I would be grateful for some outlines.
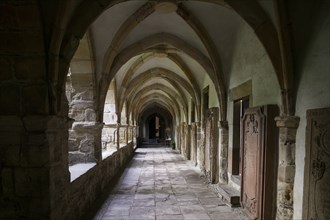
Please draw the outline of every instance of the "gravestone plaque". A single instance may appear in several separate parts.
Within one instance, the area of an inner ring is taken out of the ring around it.
[[[207,111],[207,115],[205,129],[205,167],[207,176],[211,182],[212,183],[216,183],[217,181],[217,172],[218,162],[217,158],[218,154],[217,148],[218,144],[218,128],[217,126],[219,109],[215,107],[211,108]]]
[[[330,219],[330,108],[323,109],[307,110],[307,117],[306,140],[306,155],[305,174],[303,215],[304,219],[312,220],[321,220]]]
[[[206,172],[210,172],[210,163],[211,145],[211,121],[209,120],[206,121],[205,130],[205,162],[205,166]]]
[[[196,123],[192,123],[191,128],[191,143],[190,141],[191,145],[191,160],[192,160],[195,165],[197,161],[197,155],[196,157],[197,149],[197,128]]]
[[[264,106],[247,109],[241,123],[242,134],[241,141],[241,166],[242,171],[241,190],[241,206],[251,219],[274,219],[275,201],[276,196],[277,162],[278,134],[274,119],[278,113],[277,106]]]

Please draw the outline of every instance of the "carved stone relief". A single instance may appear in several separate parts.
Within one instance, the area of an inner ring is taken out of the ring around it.
[[[206,174],[211,183],[216,183],[218,179],[218,174],[217,170],[218,166],[218,133],[218,125],[217,127],[218,119],[218,115],[219,109],[217,108],[210,108],[207,113],[207,116],[205,124],[205,155],[204,153],[205,161],[205,166]]]
[[[330,108],[326,109],[321,109],[309,110],[307,114],[306,143],[306,164],[304,192],[304,211],[303,215],[304,219],[311,219],[315,220],[324,219],[330,219],[330,168]]]
[[[275,106],[266,106],[247,109],[242,120],[242,127],[241,148],[242,161],[241,202],[243,210],[248,214],[251,219],[273,219],[275,214],[274,209],[275,203],[274,198],[276,194],[276,190],[277,152],[278,145],[276,141],[278,137],[274,119],[277,113]],[[267,193],[265,190],[267,187]]]
[[[197,128],[196,123],[192,123],[191,128],[191,150],[190,148],[191,152],[190,154],[191,156],[191,162],[192,160],[195,165],[197,162],[197,154],[196,156],[197,152]]]
[[[242,156],[243,160],[243,169],[242,167],[243,183],[242,198],[241,198],[244,209],[246,209],[252,218],[258,218],[258,208],[259,200],[258,196],[260,187],[259,185],[261,180],[258,178],[259,168],[260,170],[259,163],[261,154],[262,146],[262,133],[259,133],[260,128],[262,130],[259,126],[263,126],[263,115],[258,111],[256,112],[251,112],[246,114],[243,120],[243,132],[244,130],[243,139],[243,152]]]

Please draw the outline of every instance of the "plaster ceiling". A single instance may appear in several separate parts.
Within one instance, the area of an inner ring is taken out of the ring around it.
[[[181,100],[186,103],[178,103],[182,106],[187,106],[192,98],[196,104],[200,105],[201,92],[205,82],[213,82],[217,93],[221,93],[220,81],[226,79],[226,71],[229,67],[239,27],[247,23],[232,9],[221,1],[176,1],[172,0],[166,1],[147,1],[141,0],[137,1],[131,0],[116,4],[105,11],[94,22],[89,29],[94,58],[96,79],[101,86],[105,85],[109,86],[111,80],[115,80],[118,99],[117,106],[123,106],[124,101],[131,99],[125,95],[132,95],[125,92],[131,89],[126,87],[134,87],[134,95],[149,86],[156,85],[162,85],[177,94],[184,95]],[[145,93],[143,98],[150,97],[156,101],[165,97],[171,98],[168,92],[155,89]],[[269,0],[263,0],[263,7],[269,7]],[[148,78],[140,77],[148,71]],[[155,34],[154,38],[149,38]],[[156,95],[161,93],[162,96]],[[131,52],[126,48],[130,48]]]

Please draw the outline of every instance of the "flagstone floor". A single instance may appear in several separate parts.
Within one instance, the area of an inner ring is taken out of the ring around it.
[[[107,199],[94,218],[94,220],[146,220],[150,219],[157,220],[174,220],[187,219],[204,220],[208,219],[217,220],[221,220],[246,219],[241,213],[239,208],[232,208],[226,205],[205,183],[198,168],[194,167],[191,162],[184,159],[178,152],[167,147],[146,146],[138,149],[130,164],[125,170],[115,187],[109,195]]]

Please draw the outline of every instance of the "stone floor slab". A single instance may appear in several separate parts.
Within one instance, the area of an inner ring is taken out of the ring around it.
[[[184,159],[178,152],[167,147],[149,147],[137,149],[136,154],[132,161],[123,173],[117,184],[109,195],[107,199],[94,218],[94,220],[163,220],[180,220],[184,219],[191,220],[198,220],[245,219],[240,214],[240,209],[233,209],[228,206],[206,184],[199,169],[190,162]]]
[[[156,210],[156,216],[165,215],[180,215],[181,213],[180,208],[176,206],[160,206],[162,207],[157,207]]]

